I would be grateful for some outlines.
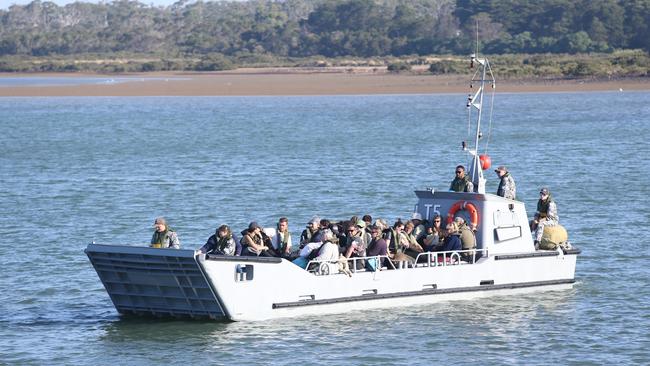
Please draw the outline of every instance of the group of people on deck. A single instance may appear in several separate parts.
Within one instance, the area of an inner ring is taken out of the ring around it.
[[[413,263],[421,252],[471,251],[476,248],[475,228],[469,226],[462,217],[457,217],[443,227],[440,215],[434,216],[430,222],[424,221],[419,213],[414,213],[408,221],[396,220],[391,227],[384,219],[377,219],[373,222],[371,215],[366,215],[359,219],[355,215],[349,220],[336,222],[315,217],[310,220],[301,234],[298,248],[294,250],[289,229],[289,223],[287,217],[281,217],[274,228],[263,228],[254,221],[237,236],[228,225],[220,225],[197,252],[208,254],[277,257],[292,260],[304,269],[310,261],[337,261],[341,255],[347,259],[356,257],[387,256],[396,260]],[[550,194],[549,188],[541,188],[536,214],[530,224],[537,250],[545,227],[558,225],[557,207]],[[180,249],[180,241],[175,231],[170,228],[164,218],[158,216],[154,223],[155,230],[151,240],[151,247]],[[516,186],[512,177],[503,165],[494,170],[501,180],[496,195],[511,199],[516,198]],[[450,191],[463,192],[473,192],[474,188],[462,165],[458,165],[455,171],[456,175],[450,186]],[[463,259],[470,260],[465,252]]]

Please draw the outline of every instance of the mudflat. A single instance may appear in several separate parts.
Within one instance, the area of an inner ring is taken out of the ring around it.
[[[0,74],[0,78],[5,77],[23,77],[74,78],[85,77],[128,78],[132,81],[114,83],[40,86],[10,86],[0,87],[0,96],[247,96],[302,95],[342,95],[456,93],[468,91],[468,75],[433,75],[425,73],[403,73],[395,74],[379,71],[375,69],[345,70],[335,68],[321,69],[271,68],[257,68],[220,72],[161,72],[115,75],[105,75],[74,73],[22,74]],[[563,79],[500,80],[497,74],[497,92],[566,92],[589,91],[650,90],[650,78],[631,78],[611,80],[569,80]]]

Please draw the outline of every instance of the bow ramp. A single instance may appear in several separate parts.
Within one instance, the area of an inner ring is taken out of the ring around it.
[[[210,283],[205,276],[193,250],[174,250],[112,245],[89,244],[85,251],[109,295],[118,312],[124,314],[220,319],[227,317]]]

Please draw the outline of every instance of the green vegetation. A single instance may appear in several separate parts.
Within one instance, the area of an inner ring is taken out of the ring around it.
[[[466,72],[466,65],[453,56],[432,57],[426,55],[465,55],[475,50],[476,22],[480,24],[480,52],[497,56],[498,73],[506,77],[588,77],[647,76],[649,68],[648,55],[650,48],[650,0],[310,0],[200,1],[190,3],[184,0],[167,7],[154,7],[136,1],[124,0],[95,4],[79,2],[63,6],[37,0],[25,6],[14,6],[0,12],[0,71],[82,71],[109,72],[184,70],[218,71],[244,66],[362,66],[385,67],[394,72],[415,72],[414,65],[428,65],[429,72],[437,74]]]

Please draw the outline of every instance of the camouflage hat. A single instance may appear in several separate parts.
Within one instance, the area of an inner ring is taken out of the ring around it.
[[[497,172],[501,171],[506,172],[508,171],[506,167],[504,166],[500,166],[496,168],[495,171],[496,172]]]
[[[548,195],[550,192],[548,188],[544,187],[542,189],[541,187],[540,194]]]
[[[157,217],[154,222],[154,225],[161,224],[166,226],[166,221],[164,217]]]

